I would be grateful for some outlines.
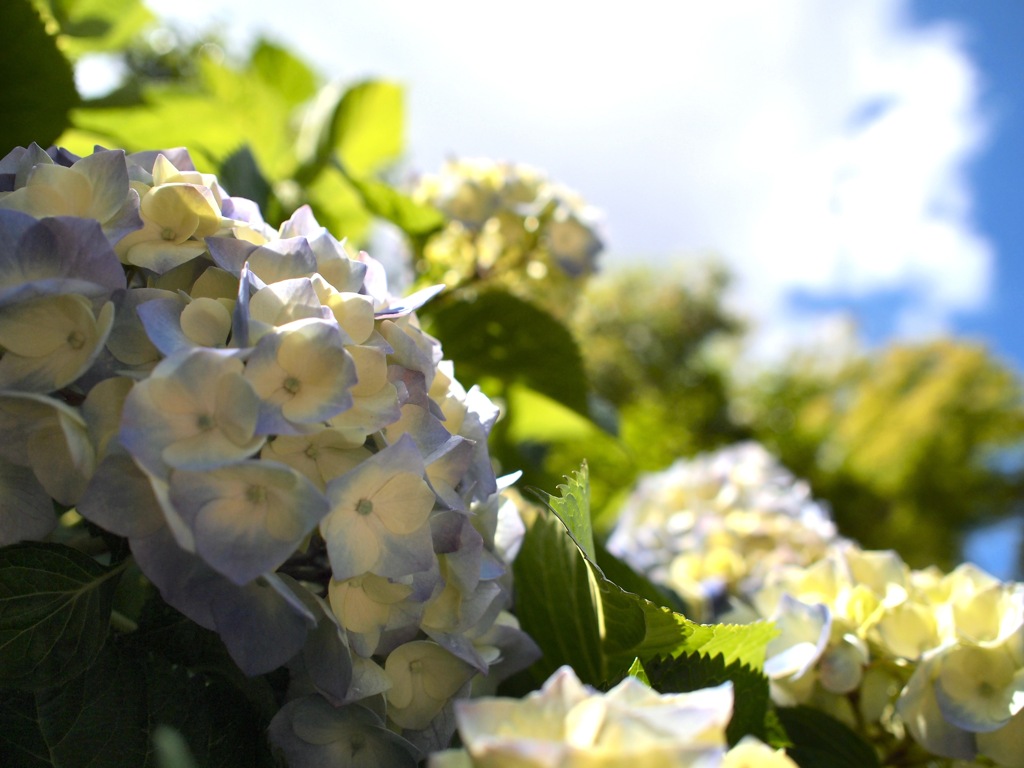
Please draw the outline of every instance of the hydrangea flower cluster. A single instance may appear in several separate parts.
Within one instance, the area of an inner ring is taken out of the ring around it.
[[[134,560],[170,605],[220,636],[242,671],[257,675],[287,664],[292,672],[291,698],[270,729],[276,743],[297,765],[362,743],[370,752],[407,761],[447,743],[452,702],[482,676],[498,677],[529,664],[537,650],[509,615],[510,561],[522,531],[514,506],[502,502],[485,441],[499,412],[479,390],[461,387],[437,340],[420,330],[414,311],[438,291],[430,288],[403,299],[389,295],[382,267],[365,253],[352,253],[302,208],[276,230],[266,224],[254,202],[228,195],[212,175],[197,172],[185,150],[135,153],[101,150],[85,157],[32,145],[0,159],[0,423],[0,544],[46,537],[54,526],[53,500],[129,541]]]
[[[810,705],[840,719],[877,748],[886,764],[899,764],[899,755],[938,766],[937,759],[1024,768],[1024,583],[1005,583],[967,563],[945,575],[935,567],[914,571],[893,551],[867,551],[837,535],[826,509],[812,500],[807,485],[795,479],[762,446],[746,443],[673,465],[668,471],[643,478],[625,505],[608,547],[635,567],[704,611],[703,619],[739,623],[768,619],[781,631],[768,647],[765,666],[775,703],[783,706]]]
[[[747,766],[796,768],[791,759],[749,736],[728,751],[725,732],[733,710],[732,683],[686,693],[659,694],[631,676],[603,694],[581,683],[571,668],[563,667],[554,672],[541,689],[521,699],[485,698],[457,702],[456,715],[464,748],[433,755],[429,768],[494,768],[513,765],[522,768],[594,768],[633,765],[657,768],[743,768]]]
[[[980,755],[1001,766],[1024,767],[1024,595],[1024,583],[1005,583],[967,563],[945,575],[935,568],[912,570],[893,551],[867,551],[848,543],[837,547],[808,568],[781,567],[770,574],[762,587],[725,619],[771,618],[782,632],[767,648],[766,672],[772,680],[773,698],[781,704],[809,704],[838,717],[879,745],[895,747],[908,735],[931,754],[955,760],[973,760]]]
[[[811,498],[809,486],[792,475],[761,445],[749,441],[688,460],[680,459],[667,469],[641,478],[622,506],[620,515],[607,543],[609,550],[657,583],[668,586],[685,600],[692,617],[706,622],[729,595],[747,594],[778,566],[783,564],[806,565],[824,555],[829,545],[838,539],[836,529],[826,508]]]
[[[536,301],[557,316],[564,317],[584,279],[595,272],[597,258],[604,246],[598,232],[598,215],[572,191],[547,179],[542,173],[528,166],[482,159],[463,159],[446,162],[439,174],[424,176],[413,191],[414,200],[440,208],[450,223],[427,241],[417,269],[424,280],[458,286],[469,283],[499,284],[528,300]]]

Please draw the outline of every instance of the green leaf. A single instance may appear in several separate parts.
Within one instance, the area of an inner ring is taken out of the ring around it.
[[[649,678],[643,665],[637,657],[630,667],[627,673],[628,676],[636,678],[641,682],[650,687],[651,684]]]
[[[572,477],[566,477],[567,483],[558,486],[561,495],[557,497],[539,490],[542,500],[560,519],[577,545],[590,560],[596,562],[595,546],[590,517],[589,492],[589,473],[585,460],[579,471],[573,473]]]
[[[359,178],[367,177],[396,160],[404,149],[404,97],[402,87],[395,83],[380,81],[367,81],[349,88],[340,101],[331,121],[330,132],[331,145],[337,150],[340,159],[348,172]]]
[[[600,541],[596,541],[595,546],[597,557],[597,562],[607,578],[627,591],[634,593],[650,601],[655,604],[685,615],[683,601],[673,592],[651,581],[645,576],[638,573],[622,560],[608,551]]]
[[[152,738],[159,768],[198,768],[192,756],[184,737],[177,730],[165,725],[160,725],[155,730]]]
[[[262,211],[266,211],[268,201],[271,195],[271,186],[261,173],[257,161],[248,145],[241,147],[224,159],[220,166],[218,174],[218,180],[231,195],[249,199],[257,203]]]
[[[203,673],[210,678],[222,681],[238,691],[247,701],[250,708],[268,722],[276,713],[279,707],[275,693],[265,677],[247,677],[235,664],[219,635],[198,625],[156,597],[147,602],[140,617],[138,631],[132,635],[133,645],[159,656],[174,665]]]
[[[596,685],[605,680],[598,615],[589,579],[589,570],[581,552],[558,519],[552,514],[540,513],[529,526],[514,564],[516,614],[523,630],[537,642],[543,655],[530,670],[537,684],[545,680],[563,663],[572,666],[582,681]]]
[[[509,438],[515,442],[545,443],[550,444],[576,441],[584,445],[597,441],[614,443],[615,439],[587,416],[523,384],[513,383],[507,387],[508,415],[509,422],[507,427]]]
[[[662,693],[687,692],[719,685],[727,681],[732,681],[734,697],[733,715],[727,728],[727,737],[730,744],[736,744],[744,735],[751,734],[766,742],[768,731],[766,721],[769,704],[769,686],[767,678],[759,671],[741,663],[727,663],[725,657],[696,652],[674,657],[662,657],[648,661],[645,668],[652,687]]]
[[[262,734],[269,721],[256,716],[240,693],[214,675],[172,664],[129,641],[110,643],[87,671],[60,687],[34,692],[0,691],[0,755],[18,755],[17,765],[44,768],[164,768],[151,741],[163,723],[179,731],[197,764],[210,768],[232,768],[271,764]]]
[[[139,660],[125,658],[108,648],[87,671],[63,686],[35,693],[27,693],[8,698],[0,712],[0,753],[35,755],[39,765],[60,768],[83,765],[92,768],[149,767],[146,725],[146,668]],[[26,759],[26,765],[35,765]]]
[[[277,179],[289,174],[295,167],[290,104],[260,77],[248,72],[241,72],[209,58],[202,58],[199,64],[200,86],[176,84],[151,84],[143,90],[144,104],[138,106],[81,108],[73,111],[72,118],[76,131],[65,142],[73,152],[88,153],[95,141],[131,151],[186,145],[198,169],[211,170],[219,160],[232,154],[245,142],[268,178]]]
[[[372,80],[360,83],[343,91],[337,83],[323,87],[307,112],[296,147],[302,165],[295,175],[299,184],[309,184],[334,162],[340,162],[347,173],[356,178],[365,179],[395,161],[404,148],[404,101],[401,87],[393,83]]]
[[[57,685],[78,675],[90,665],[99,653],[107,636],[113,596],[123,565],[109,569],[80,552],[64,545],[43,543],[26,543],[0,548],[0,685],[30,689],[37,689]]]
[[[262,38],[257,44],[252,54],[250,62],[250,71],[262,79],[267,86],[278,92],[285,102],[293,106],[299,105],[313,97],[317,91],[317,76],[309,66],[290,51]]]
[[[697,652],[712,656],[721,656],[727,664],[739,663],[761,671],[764,664],[766,647],[771,640],[779,634],[773,623],[761,621],[750,624],[734,625],[730,624],[698,625],[693,633],[678,651],[688,653]]]
[[[132,39],[147,25],[155,19],[154,14],[139,0],[50,0],[50,7],[56,20],[60,26],[62,44],[70,57],[75,61],[80,55],[91,52],[118,51],[131,43]]]
[[[342,173],[359,194],[366,208],[375,216],[386,219],[400,228],[407,234],[414,237],[425,237],[443,228],[446,222],[443,214],[437,209],[429,205],[418,203],[385,183],[370,179],[359,180],[351,176],[343,169]]]
[[[340,173],[326,173],[320,175],[304,189],[316,220],[339,239],[347,239],[353,243],[360,243],[365,238],[373,219],[363,205],[359,195]]]
[[[801,768],[880,768],[880,763],[874,749],[846,725],[818,710],[809,707],[801,706],[790,708],[777,708],[776,713],[793,745],[786,750],[789,755]]]
[[[571,664],[582,681],[596,686],[621,677],[638,657],[641,662],[659,656],[694,655],[720,659],[722,666],[742,665],[760,676],[767,644],[777,632],[771,624],[733,625],[700,625],[671,610],[625,590],[608,579],[574,538],[589,530],[585,469],[563,488],[563,506],[568,498],[575,499],[572,511],[574,534],[556,514],[540,512],[528,524],[522,547],[514,565],[516,584],[516,613],[523,628],[539,645],[544,656],[530,670],[536,681],[542,681],[561,665]]]
[[[0,102],[3,106],[3,118],[0,122],[0,157],[17,146],[27,146],[33,141],[45,147],[53,143],[68,124],[68,112],[78,101],[71,65],[60,52],[55,38],[48,34],[42,20],[30,0],[5,0],[2,21],[0,25]]]
[[[551,315],[526,301],[500,290],[488,290],[472,298],[457,298],[430,312],[431,332],[445,340],[445,356],[454,361],[461,380],[477,381],[492,378],[508,384],[522,384],[583,415],[587,414],[587,383],[579,348],[568,329]]]

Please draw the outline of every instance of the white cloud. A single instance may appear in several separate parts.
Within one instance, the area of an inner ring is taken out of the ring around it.
[[[793,0],[717,3],[634,0],[626,5],[545,0],[498,4],[467,0],[355,0],[345,3],[290,0],[286,14],[276,0],[249,0],[241,24],[266,22],[271,33],[293,45],[327,73],[344,77],[375,75],[401,79],[409,85],[412,162],[431,171],[449,154],[484,155],[532,163],[575,188],[607,214],[614,264],[638,256],[664,260],[672,254],[714,248],[741,272],[744,305],[784,329],[806,324],[808,316],[793,314],[786,296],[795,289],[820,297],[865,297],[880,291],[907,294],[897,330],[916,333],[940,330],[953,312],[978,310],[988,298],[993,266],[991,248],[971,226],[970,193],[964,177],[965,164],[985,139],[985,124],[977,108],[978,81],[954,29],[910,27],[903,4],[889,0]],[[228,7],[228,2],[151,1],[163,13],[194,15]]]

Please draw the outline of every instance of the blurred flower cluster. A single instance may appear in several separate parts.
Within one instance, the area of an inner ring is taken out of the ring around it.
[[[426,242],[421,260],[416,266],[421,281],[443,283],[451,287],[467,285],[500,285],[524,299],[534,301],[558,317],[566,317],[585,278],[595,272],[597,257],[604,246],[597,230],[597,214],[572,191],[547,179],[541,172],[527,166],[482,159],[449,160],[438,174],[421,177],[413,193],[414,200],[440,208],[450,223]]]
[[[686,693],[658,694],[634,677],[628,677],[605,694],[582,684],[570,667],[560,667],[540,689],[521,699],[484,698],[458,702],[456,709],[459,733],[465,748],[433,755],[429,768],[497,768],[504,765],[525,768],[610,768],[635,764],[653,768],[741,768],[754,765],[764,768],[796,768],[789,758],[749,736],[728,751],[725,731],[734,710],[732,683]]]
[[[638,570],[702,608],[706,620],[742,623],[763,619],[772,620],[781,633],[768,645],[765,672],[770,680],[773,700],[780,706],[809,705],[839,719],[876,747],[885,765],[933,764],[964,765],[961,761],[1018,768],[1024,763],[1024,583],[1005,583],[967,563],[946,574],[937,569],[913,570],[893,551],[868,551],[837,535],[826,511],[811,499],[808,490],[758,445],[745,444],[679,463],[664,472],[644,478],[626,504],[608,546]]]
[[[829,545],[837,540],[836,529],[826,508],[811,498],[809,486],[796,478],[758,443],[747,442],[675,463],[664,471],[643,476],[623,504],[618,521],[608,541],[608,549],[655,582],[667,586],[684,599],[693,618],[707,622],[730,595],[749,594],[776,567],[783,564],[806,565],[824,555]]]
[[[129,541],[133,559],[169,604],[221,637],[236,664],[249,675],[289,666],[289,700],[270,726],[273,740],[294,764],[315,764],[359,747],[388,765],[414,764],[417,757],[448,744],[453,699],[467,694],[477,678],[497,679],[529,664],[537,650],[509,614],[511,561],[523,529],[513,506],[502,502],[485,441],[498,411],[480,391],[461,387],[437,340],[420,330],[414,311],[437,292],[431,288],[403,299],[390,296],[380,264],[364,253],[353,253],[301,208],[276,231],[266,224],[254,202],[229,196],[213,176],[197,172],[185,150],[131,154],[103,149],[83,158],[34,146],[16,149],[0,161],[0,447],[0,544],[45,538],[56,525],[52,502]]]

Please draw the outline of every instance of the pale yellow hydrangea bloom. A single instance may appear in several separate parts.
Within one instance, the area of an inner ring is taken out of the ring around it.
[[[719,767],[726,752],[725,730],[732,713],[733,697],[731,683],[690,693],[659,694],[631,676],[604,694],[582,684],[571,668],[562,666],[548,680],[541,689],[521,699],[487,698],[457,702],[456,716],[465,751],[442,753],[431,758],[430,768],[447,768],[460,765],[475,768],[498,768],[505,765],[520,768],[616,768],[641,765],[647,768]]]

